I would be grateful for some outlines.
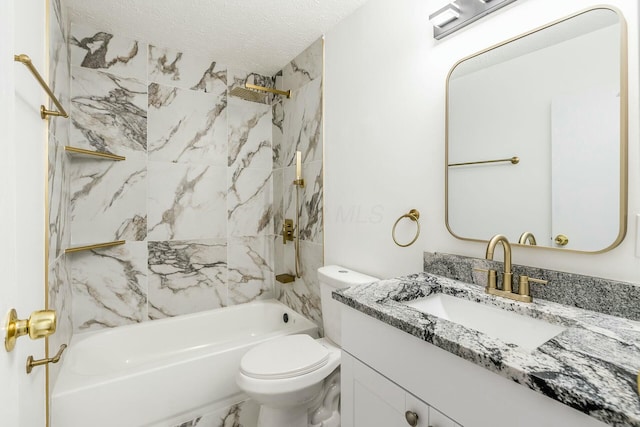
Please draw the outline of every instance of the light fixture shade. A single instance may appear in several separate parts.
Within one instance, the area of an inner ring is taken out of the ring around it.
[[[430,23],[436,27],[440,28],[459,18],[460,14],[460,10],[456,4],[451,3],[429,16]]]

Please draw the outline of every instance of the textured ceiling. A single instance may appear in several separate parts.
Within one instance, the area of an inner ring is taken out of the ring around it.
[[[275,73],[338,22],[367,1],[365,0],[161,0],[66,0],[67,14],[72,23],[80,23],[104,31],[168,47],[205,54],[229,67],[271,75]]]

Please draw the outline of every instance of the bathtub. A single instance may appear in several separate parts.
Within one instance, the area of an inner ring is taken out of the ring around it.
[[[317,326],[276,300],[265,300],[214,310],[77,335],[73,339],[63,359],[63,366],[52,393],[52,427],[149,426],[176,425],[194,418],[199,411],[218,409],[246,399],[235,383],[235,377],[241,357],[255,345],[278,336],[301,333],[317,337]]]

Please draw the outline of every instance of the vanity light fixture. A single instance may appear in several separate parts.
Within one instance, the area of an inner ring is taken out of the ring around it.
[[[429,16],[430,21],[434,27],[434,38],[439,40],[454,32],[491,13],[517,0],[455,0]]]
[[[430,21],[434,27],[441,28],[446,25],[459,18],[460,14],[460,10],[455,3],[450,3],[433,14],[428,17]]]

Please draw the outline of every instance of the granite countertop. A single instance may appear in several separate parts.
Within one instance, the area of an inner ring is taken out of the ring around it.
[[[353,286],[333,293],[333,298],[364,313],[447,351],[589,415],[613,426],[640,426],[640,401],[637,389],[637,375],[640,369],[640,322],[538,299],[531,303],[522,303],[486,294],[482,287],[427,273],[421,273],[395,279],[383,280],[370,284]],[[500,308],[563,326],[567,329],[531,352],[455,323],[424,313],[401,303],[430,295],[439,292]]]

